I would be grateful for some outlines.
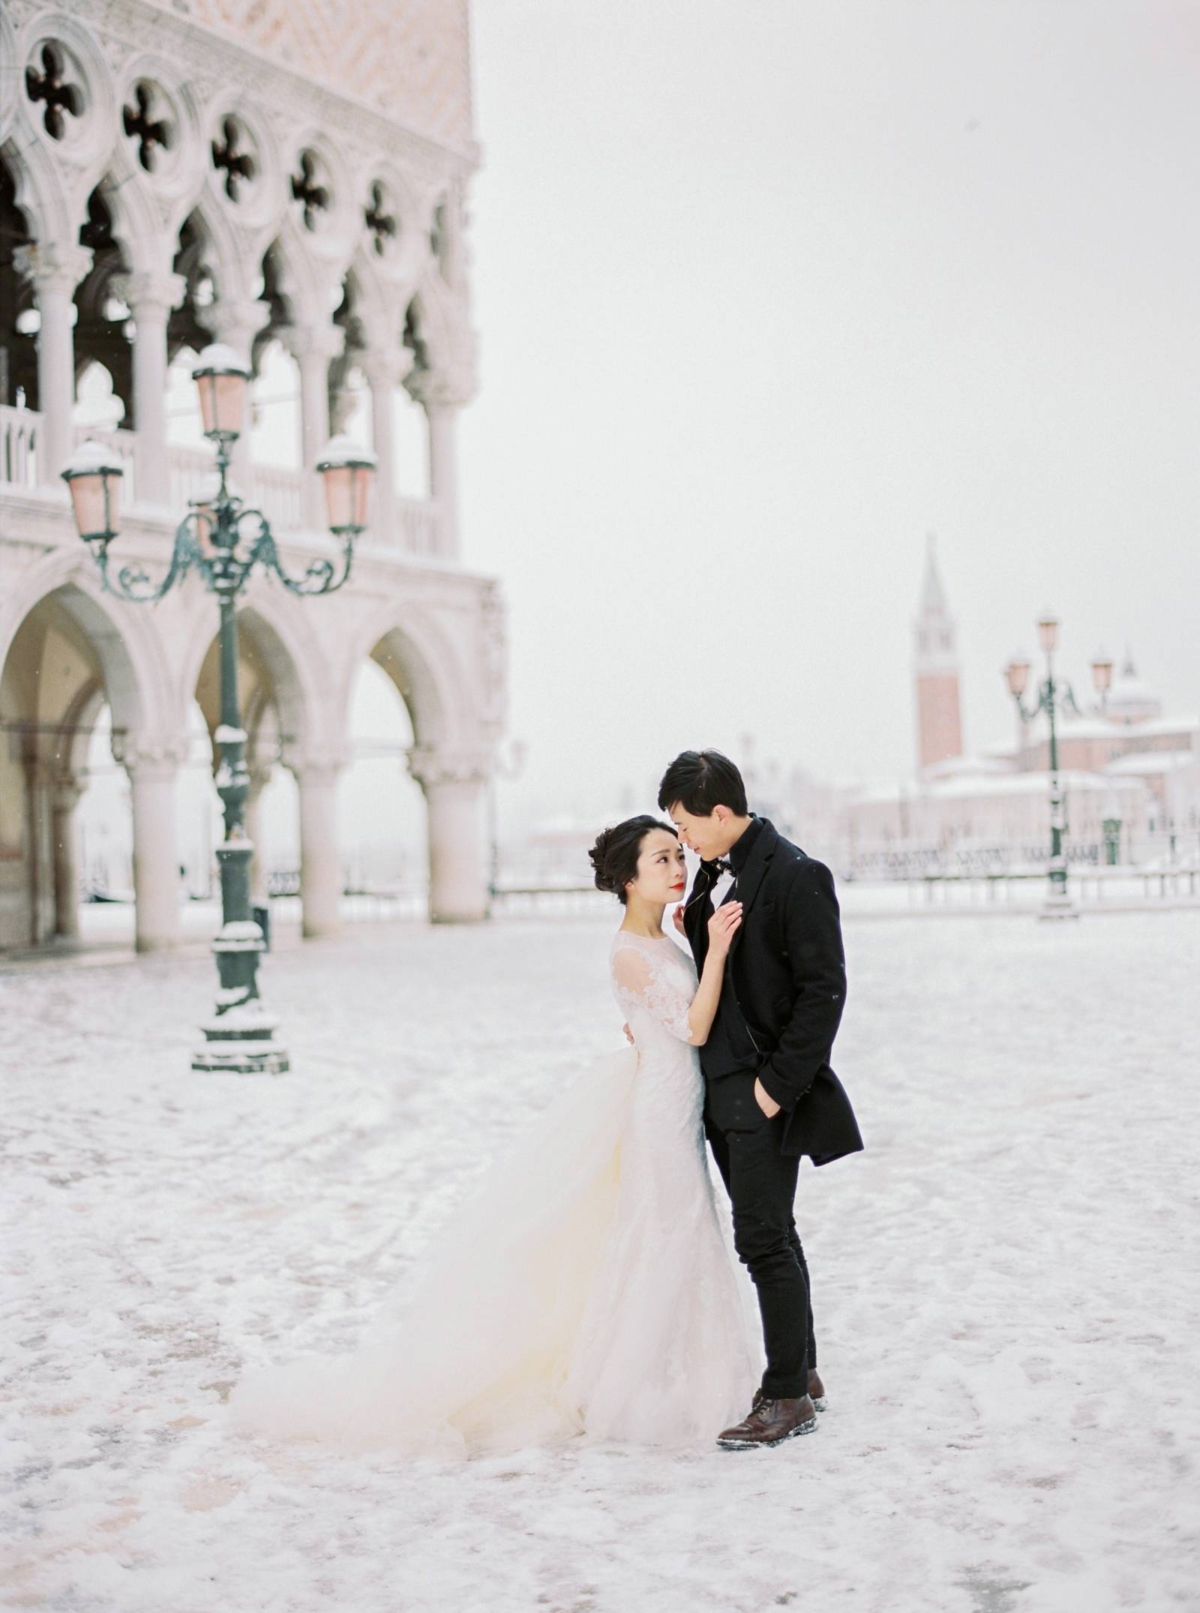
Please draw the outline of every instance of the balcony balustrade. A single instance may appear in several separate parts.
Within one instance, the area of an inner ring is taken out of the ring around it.
[[[375,510],[364,540],[372,549],[389,550],[426,558],[442,555],[444,537],[441,511],[435,501],[396,497],[391,511]],[[29,409],[0,406],[0,500],[9,489],[37,495],[42,477],[37,455],[42,415]],[[306,532],[304,494],[307,472],[285,467],[252,464],[248,497],[262,510],[280,537]],[[214,469],[213,453],[206,447],[168,446],[170,511],[178,519],[201,490]],[[102,442],[119,456],[123,469],[122,507],[127,510],[138,506],[137,475],[139,440],[136,432],[77,427],[72,432],[76,443],[90,437]]]

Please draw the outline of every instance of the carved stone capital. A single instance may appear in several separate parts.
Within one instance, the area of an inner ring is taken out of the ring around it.
[[[91,249],[68,243],[36,242],[15,248],[13,261],[20,274],[31,284],[39,301],[47,295],[71,297],[78,286],[91,270],[94,256]]]
[[[165,322],[172,310],[182,305],[187,293],[187,281],[183,275],[142,270],[113,276],[111,284],[116,295],[131,308],[135,322],[141,320]]]
[[[205,308],[196,310],[197,321],[213,336],[214,341],[225,344],[243,357],[249,356],[255,335],[270,321],[271,309],[268,302],[248,299],[220,299]]]
[[[345,345],[345,331],[341,327],[330,322],[323,324],[303,324],[287,326],[278,330],[278,337],[289,353],[298,361],[311,356],[331,360],[341,355]]]
[[[332,745],[297,748],[285,746],[281,763],[296,776],[298,784],[319,786],[335,784],[352,759],[348,747]]]
[[[131,781],[140,781],[172,778],[180,765],[186,760],[189,748],[187,740],[176,736],[157,736],[133,734],[117,730],[112,734],[111,747],[114,760],[126,769]]]
[[[464,364],[414,372],[405,382],[408,391],[427,411],[460,409],[471,402],[477,392],[477,381],[473,366]]]
[[[410,348],[371,348],[359,359],[359,364],[373,392],[393,390],[406,380],[412,371],[416,358]]]
[[[482,785],[486,783],[491,773],[490,757],[484,753],[464,750],[445,751],[418,744],[408,751],[408,766],[411,776],[425,789],[452,786]]]

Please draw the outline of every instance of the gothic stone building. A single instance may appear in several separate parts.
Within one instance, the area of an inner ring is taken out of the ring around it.
[[[214,602],[196,578],[154,607],[128,605],[105,593],[73,526],[60,471],[80,439],[99,435],[124,465],[121,553],[156,574],[169,556],[175,526],[213,466],[208,444],[180,439],[168,398],[197,351],[219,340],[252,364],[260,390],[269,364],[287,366],[296,388],[292,461],[247,434],[237,443],[233,484],[268,515],[293,573],[329,547],[313,461],[353,406],[378,462],[370,529],[359,541],[351,584],[327,600],[301,600],[263,579],[250,585],[239,617],[243,710],[256,789],[281,765],[297,779],[304,933],[327,934],[337,926],[340,885],[335,786],[348,760],[348,698],[366,657],[394,682],[412,717],[410,768],[427,801],[431,917],[470,921],[486,914],[485,796],[504,707],[503,613],[496,584],[459,564],[455,421],[475,389],[464,196],[475,168],[466,0],[269,0],[250,8],[215,0],[72,0],[70,7],[4,0],[0,25],[0,946],[24,946],[77,931],[79,888],[74,818],[97,714],[110,708],[113,754],[130,779],[138,947],[169,946],[177,935],[179,875],[176,788],[193,701],[215,729]],[[400,404],[419,418],[424,497],[402,497],[394,414]],[[82,422],[81,401],[97,381],[108,415]]]

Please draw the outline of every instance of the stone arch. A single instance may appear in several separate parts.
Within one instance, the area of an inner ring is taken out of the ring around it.
[[[351,656],[341,678],[340,705],[344,711],[352,680],[360,661],[367,656],[376,661],[395,684],[410,713],[416,744],[423,748],[446,750],[463,746],[470,734],[470,701],[451,642],[427,613],[390,601],[366,619],[352,641]]]
[[[92,636],[102,657],[115,720],[131,732],[163,734],[171,731],[173,715],[168,694],[172,681],[160,638],[153,632],[146,608],[116,600],[102,591],[88,556],[58,550],[30,569],[20,584],[0,600],[0,666],[4,665],[21,624],[44,598],[59,594],[84,632]]]
[[[0,642],[0,725],[5,743],[0,748],[0,945],[37,945],[56,937],[71,939],[78,933],[79,874],[75,809],[86,782],[87,754],[97,716],[106,702],[112,712],[114,745],[132,753],[144,746],[154,701],[150,670],[129,622],[78,581],[68,576],[41,578],[54,586],[25,589]]]
[[[269,682],[271,699],[278,709],[281,736],[289,746],[304,747],[322,732],[318,695],[308,669],[320,664],[320,652],[311,639],[311,630],[298,611],[290,611],[264,590],[256,590],[237,612],[239,653],[253,659],[255,693],[265,681]],[[190,701],[216,648],[218,625],[215,612],[206,609],[197,623],[183,661],[182,698]],[[210,730],[216,727],[216,717],[206,710]]]
[[[17,36],[8,8],[0,8],[0,62],[15,63],[17,55]],[[0,149],[2,147],[16,118],[17,104],[17,96],[12,93],[0,97]]]
[[[205,194],[198,197],[188,212],[184,222],[191,225],[197,239],[204,266],[214,277],[218,297],[226,299],[249,295],[257,266],[245,263],[237,235],[224,212],[214,205],[210,197]],[[186,274],[189,267],[176,262],[175,269]]]
[[[247,735],[246,760],[250,775],[250,791],[246,804],[246,830],[255,849],[251,867],[252,898],[257,902],[267,901],[271,819],[277,821],[279,802],[264,816],[264,794],[275,779],[275,788],[284,789],[277,766],[298,775],[313,755],[322,756],[330,750],[330,732],[312,670],[323,663],[300,601],[280,597],[276,589],[255,589],[237,613],[239,706],[241,724]],[[183,688],[185,701],[195,698],[207,727],[214,769],[219,760],[214,735],[219,719],[219,658],[218,623],[214,611],[205,609],[184,658]],[[311,923],[306,901],[306,933],[324,933]]]
[[[74,205],[63,184],[61,170],[39,140],[19,141],[11,136],[0,147],[0,151],[13,181],[16,206],[26,218],[30,237],[36,242],[72,241],[79,222],[73,219]]]

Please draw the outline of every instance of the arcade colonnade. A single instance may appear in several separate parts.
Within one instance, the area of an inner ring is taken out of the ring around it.
[[[456,418],[477,387],[468,282],[466,191],[479,157],[471,135],[465,7],[437,13],[396,0],[385,20],[398,66],[370,58],[382,89],[370,107],[301,47],[323,15],[348,64],[367,60],[349,35],[379,18],[338,18],[324,0],[296,9],[264,0],[261,39],[238,41],[221,7],[79,0],[68,9],[12,0],[0,10],[0,58],[8,65],[0,109],[0,945],[31,944],[73,927],[72,815],[83,784],[87,737],[104,702],[112,708],[114,757],[131,779],[139,946],[168,946],[175,937],[178,876],[174,800],[190,708],[216,626],[213,602],[195,581],[154,608],[136,608],[103,595],[73,527],[59,471],[82,436],[101,436],[124,466],[120,555],[157,573],[169,556],[174,527],[211,473],[211,450],[172,441],[167,415],[168,366],[218,339],[259,370],[272,344],[292,355],[299,381],[299,452],[283,464],[256,457],[249,433],[237,443],[233,485],[267,514],[293,572],[328,550],[315,457],[366,387],[370,444],[379,460],[370,528],[359,543],[352,582],[333,599],[300,601],[263,581],[249,590],[242,615],[244,648],[253,689],[246,720],[257,781],[280,760],[299,787],[305,932],[322,935],[335,927],[340,866],[334,798],[348,756],[348,700],[364,656],[382,665],[409,706],[415,741],[409,764],[428,801],[432,914],[443,919],[474,919],[486,912],[485,793],[505,710],[504,616],[496,583],[460,565]],[[402,389],[425,417],[428,498],[398,495],[394,409]],[[107,373],[119,422],[101,430],[78,419],[78,380],[97,364]],[[434,28],[418,58],[437,69],[412,77],[412,29]],[[285,65],[268,54],[290,27],[297,30]]]
[[[176,800],[190,705],[197,699],[212,732],[217,722],[213,602],[202,589],[188,587],[149,610],[125,604],[99,592],[87,556],[66,548],[31,566],[0,602],[0,704],[6,740],[0,756],[0,946],[20,947],[77,934],[79,889],[74,814],[87,783],[86,754],[98,711],[107,702],[112,712],[112,755],[129,775],[137,936],[139,951],[171,947],[178,940],[180,890]],[[254,840],[258,801],[277,764],[295,775],[299,810],[301,896],[305,936],[329,936],[338,930],[343,865],[336,811],[338,783],[351,758],[347,720],[355,680],[367,656],[383,668],[407,706],[416,740],[407,761],[427,803],[431,919],[467,923],[488,914],[486,807],[492,750],[477,728],[471,661],[458,647],[484,641],[501,668],[503,610],[495,590],[457,573],[415,578],[411,594],[382,600],[372,595],[369,561],[360,588],[320,601],[296,599],[265,583],[250,589],[239,619],[240,667],[252,792],[247,826]],[[265,895],[265,863],[254,868],[258,895]]]

